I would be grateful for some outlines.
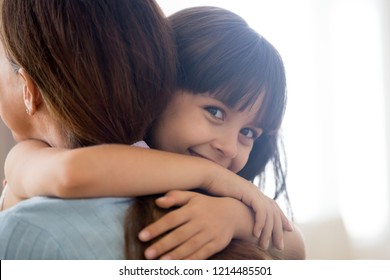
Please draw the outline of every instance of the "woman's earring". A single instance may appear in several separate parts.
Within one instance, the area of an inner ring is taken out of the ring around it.
[[[30,115],[30,111],[27,107],[26,109],[26,113],[29,115]]]

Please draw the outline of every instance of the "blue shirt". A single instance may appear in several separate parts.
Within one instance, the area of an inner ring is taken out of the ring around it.
[[[132,203],[132,198],[68,199],[70,200],[42,197],[36,197],[21,202],[14,206],[0,213],[0,259],[104,259],[124,259],[124,221],[127,209]]]

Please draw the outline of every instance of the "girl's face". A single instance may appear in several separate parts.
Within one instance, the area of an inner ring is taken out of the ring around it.
[[[258,124],[258,114],[262,101],[261,97],[257,100],[253,106],[241,112],[233,108],[228,107],[218,100],[206,94],[194,94],[186,92],[180,92],[175,95],[162,116],[158,119],[153,132],[152,140],[155,147],[161,150],[205,158],[214,162],[236,173],[240,171],[245,165],[247,161],[255,140],[262,134],[262,130]]]
[[[27,115],[23,99],[23,86],[22,79],[18,73],[13,69],[5,53],[2,43],[0,43],[0,116],[7,127],[11,130],[13,135],[16,140],[21,140],[27,137],[25,135],[28,130],[28,126],[26,121]]]

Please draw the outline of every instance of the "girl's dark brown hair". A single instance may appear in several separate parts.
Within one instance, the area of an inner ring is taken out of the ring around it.
[[[267,40],[250,28],[246,22],[236,14],[224,9],[215,7],[194,7],[177,12],[169,17],[175,35],[177,47],[179,64],[178,73],[178,90],[182,90],[196,94],[207,93],[232,107],[239,106],[244,109],[251,105],[260,95],[265,94],[259,116],[264,133],[255,143],[246,166],[239,172],[240,176],[253,181],[256,176],[264,179],[265,167],[268,163],[272,163],[274,167],[276,184],[275,199],[282,194],[288,199],[285,182],[285,171],[280,159],[278,141],[279,137],[278,132],[284,114],[286,99],[286,81],[284,68],[282,60],[278,52]],[[143,252],[152,242],[142,243],[136,238],[139,231],[163,215],[167,210],[158,209],[154,204],[153,198],[146,196],[135,200],[134,206],[130,209],[128,225],[126,242],[127,258],[144,259]],[[274,259],[282,257],[262,250],[258,246],[234,239],[224,250],[210,258],[215,259]]]
[[[180,67],[178,73],[178,87],[182,90],[196,94],[207,93],[232,107],[238,106],[242,109],[249,107],[261,95],[265,96],[258,116],[263,133],[255,142],[246,166],[237,174],[252,181],[257,177],[264,183],[265,175],[265,167],[269,162],[273,165],[276,186],[274,198],[278,198],[281,194],[288,201],[285,179],[286,175],[286,169],[285,162],[281,160],[283,155],[283,146],[280,139],[279,130],[284,115],[286,103],[286,81],[284,64],[277,50],[262,36],[252,29],[244,19],[232,12],[221,8],[205,6],[185,9],[170,16],[169,20],[175,32]]]

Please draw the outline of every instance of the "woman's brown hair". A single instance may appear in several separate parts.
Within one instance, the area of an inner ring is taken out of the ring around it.
[[[170,97],[175,79],[175,68],[176,60],[174,44],[171,29],[155,0],[1,0],[1,38],[8,56],[12,63],[25,69],[39,88],[45,103],[52,114],[63,127],[68,141],[68,148],[72,148],[104,143],[120,143],[131,144],[144,138],[146,130],[161,111]]]

